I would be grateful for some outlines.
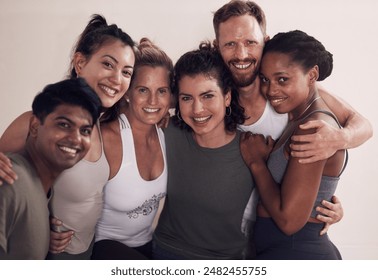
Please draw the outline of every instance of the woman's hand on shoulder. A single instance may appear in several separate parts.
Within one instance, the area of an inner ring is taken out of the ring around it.
[[[0,185],[2,185],[4,180],[6,182],[9,184],[13,184],[16,179],[17,181],[17,174],[13,171],[11,162],[10,160],[4,153],[0,152]]]

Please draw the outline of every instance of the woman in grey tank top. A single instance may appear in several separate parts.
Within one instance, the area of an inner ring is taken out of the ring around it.
[[[289,113],[289,123],[279,140],[274,144],[272,138],[266,139],[260,135],[245,134],[241,145],[243,156],[253,175],[259,191],[261,200],[258,206],[254,235],[257,253],[257,259],[341,259],[340,253],[326,235],[319,236],[319,232],[323,226],[316,218],[316,208],[322,200],[330,200],[336,189],[338,180],[345,166],[346,152],[342,150],[338,151],[328,159],[306,164],[299,163],[298,159],[290,156],[290,136],[295,135],[304,135],[313,132],[301,129],[299,125],[309,120],[321,120],[331,125],[336,129],[341,128],[337,120],[318,93],[316,82],[323,80],[331,74],[333,65],[332,56],[319,41],[303,32],[299,31],[278,34],[266,44],[263,55],[260,74],[262,91],[267,99],[278,113]]]

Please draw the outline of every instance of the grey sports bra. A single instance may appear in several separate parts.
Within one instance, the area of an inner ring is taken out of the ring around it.
[[[345,168],[347,164],[348,158],[348,153],[346,149],[344,164],[338,176],[334,177],[330,176],[322,176],[318,193],[314,206],[311,213],[311,217],[315,218],[317,214],[316,207],[320,205],[322,200],[330,201],[336,190],[339,179]],[[286,140],[278,149],[272,152],[268,160],[267,165],[274,179],[277,183],[281,183],[285,173],[288,162],[285,156],[284,149],[285,145],[288,140]],[[323,113],[328,115],[335,119],[340,128],[342,127],[334,114],[328,111],[322,110],[314,110],[301,119],[303,120],[307,119],[311,115],[315,113]],[[290,139],[290,137],[287,138]]]

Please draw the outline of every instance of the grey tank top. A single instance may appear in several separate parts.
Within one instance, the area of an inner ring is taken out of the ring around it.
[[[318,193],[311,213],[311,217],[315,218],[317,214],[316,207],[320,205],[322,200],[330,201],[336,190],[339,179],[345,168],[347,164],[348,156],[347,149],[346,151],[344,165],[340,173],[337,177],[326,176],[322,176]],[[288,162],[285,156],[284,149],[285,145],[288,140],[286,140],[279,148],[271,153],[267,164],[270,171],[276,183],[281,183],[285,173]],[[334,118],[339,126],[341,127],[335,115],[328,111],[320,110],[315,110],[306,115],[302,120],[307,118],[311,115],[315,113],[323,113],[328,115]],[[287,138],[290,139],[290,137]]]

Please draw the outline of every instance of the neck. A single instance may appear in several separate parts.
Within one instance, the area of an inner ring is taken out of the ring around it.
[[[251,85],[242,88],[238,88],[239,100],[240,105],[245,109],[245,114],[247,118],[245,122],[246,126],[252,124],[259,120],[263,113],[265,109],[266,101],[265,97],[261,94],[260,87],[260,82],[257,78]]]
[[[143,136],[147,138],[151,137],[151,135],[156,135],[156,128],[155,124],[149,124],[143,123],[136,119],[133,115],[128,108],[124,111],[124,112],[127,117],[128,120],[132,129],[132,131],[133,135],[137,135],[141,137],[143,137]]]
[[[247,86],[243,87],[238,87],[238,92],[240,100],[241,99],[254,99],[262,97],[261,93],[260,92],[260,84],[259,79],[255,79],[255,81],[251,84]]]
[[[298,107],[301,107],[291,113],[290,119],[295,121],[296,120],[297,120],[304,116],[315,103],[315,102],[321,98],[316,90],[314,90],[312,94],[310,94],[308,99],[300,106]]]
[[[193,131],[193,138],[198,145],[204,148],[213,148],[213,149],[222,147],[231,142],[234,138],[236,134],[235,132],[231,132],[224,130],[223,133],[203,134],[204,135],[194,133]]]
[[[40,157],[40,153],[36,150],[33,144],[28,141],[27,142],[25,147],[24,154],[25,156],[34,167],[39,177],[45,192],[47,194],[56,179],[62,171],[57,171],[52,169],[54,168],[50,164]]]

